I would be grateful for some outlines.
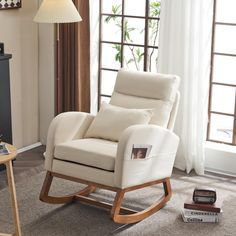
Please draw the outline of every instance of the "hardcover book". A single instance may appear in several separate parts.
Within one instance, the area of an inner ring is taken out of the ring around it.
[[[222,209],[220,213],[217,212],[205,211],[198,210],[188,209],[183,208],[182,210],[185,216],[217,216],[222,215]]]
[[[214,223],[218,223],[220,220],[222,216],[221,212],[216,215],[193,215],[195,216],[186,215],[184,210],[181,211],[181,212],[183,220],[183,221],[188,223],[195,222],[199,222]]]
[[[184,203],[184,207],[185,209],[189,209],[203,211],[214,212],[219,213],[221,212],[222,202],[218,200],[213,204],[203,204],[195,203],[191,200],[189,201],[188,201]]]

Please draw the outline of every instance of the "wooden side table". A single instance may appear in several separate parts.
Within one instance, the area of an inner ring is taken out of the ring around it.
[[[17,203],[15,185],[13,172],[12,161],[15,157],[16,159],[17,152],[15,147],[9,144],[7,144],[7,148],[9,149],[10,153],[11,154],[5,155],[0,155],[0,164],[5,164],[6,168],[8,183],[12,207],[13,218],[15,229],[15,230],[14,234],[12,234],[0,233],[0,236],[21,236],[21,232],[20,225],[18,208]]]

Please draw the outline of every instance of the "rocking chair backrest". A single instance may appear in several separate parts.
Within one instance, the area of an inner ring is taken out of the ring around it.
[[[122,69],[118,71],[116,82],[110,103],[114,105],[123,107],[127,108],[150,109],[150,108],[154,109],[154,114],[149,124],[155,124],[172,130],[174,126],[175,120],[176,115],[179,102],[179,94],[178,89],[180,80],[178,76],[172,75],[166,75],[155,73],[135,71],[125,70],[127,69]]]

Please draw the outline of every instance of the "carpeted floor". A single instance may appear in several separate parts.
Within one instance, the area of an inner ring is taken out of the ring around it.
[[[94,236],[117,235],[121,236],[126,235],[133,235],[162,236],[176,235],[181,236],[185,235],[192,236],[190,235],[206,236],[210,235],[219,236],[226,235],[228,236],[236,234],[236,180],[227,178],[210,176],[201,177],[199,176],[188,176],[178,171],[174,171],[172,182],[173,196],[166,206],[158,212],[150,217],[136,224],[126,225],[117,224],[110,220],[108,212],[101,209],[81,204],[77,202],[65,205],[51,205],[38,201],[39,192],[44,178],[45,172],[38,173],[31,178],[16,183],[21,224],[23,235],[28,236]],[[223,217],[221,223],[184,223],[181,218],[180,211],[186,198],[190,197],[194,188],[199,185],[204,185],[216,188],[219,199],[223,199]],[[126,205],[136,208],[149,206],[160,192],[160,188],[156,186],[132,193],[126,195]],[[11,212],[8,191],[6,187],[0,191],[0,232],[11,232],[12,226]],[[78,184],[65,181],[54,181],[53,188],[55,193],[72,192],[83,186]],[[108,201],[112,200],[114,196],[111,192],[99,190],[93,195],[98,198],[102,197]]]

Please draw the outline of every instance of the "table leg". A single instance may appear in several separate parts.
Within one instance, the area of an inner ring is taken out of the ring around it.
[[[5,163],[7,170],[7,174],[9,190],[11,199],[12,207],[13,217],[15,228],[15,236],[21,236],[21,232],[20,225],[18,209],[16,195],[15,185],[13,171],[12,165],[12,161],[8,161],[10,162]]]

